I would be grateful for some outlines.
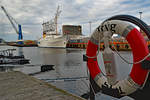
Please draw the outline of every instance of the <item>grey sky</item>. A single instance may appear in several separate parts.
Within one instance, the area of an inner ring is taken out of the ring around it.
[[[83,31],[81,32],[85,35],[89,35],[89,21],[92,21],[92,30],[93,30],[103,21],[107,18],[112,16],[114,15],[123,14],[127,14],[132,15],[136,17],[139,17],[139,11],[143,11],[142,18],[147,24],[150,24],[150,19],[149,21],[150,15],[150,11],[149,13],[150,7],[150,1],[148,0],[96,0],[1,0],[0,4],[4,6],[10,15],[14,17],[17,21],[17,22],[21,24],[23,29],[23,35],[25,40],[30,39],[37,39],[41,37],[42,35],[42,25],[43,21],[47,21],[53,18],[56,11],[58,5],[60,5],[62,12],[60,15],[58,22],[59,24],[59,29],[60,31],[62,25],[66,24],[77,25],[81,25]],[[17,36],[15,32],[11,26],[8,20],[2,10],[0,10],[0,37],[1,37],[7,40],[17,40]]]

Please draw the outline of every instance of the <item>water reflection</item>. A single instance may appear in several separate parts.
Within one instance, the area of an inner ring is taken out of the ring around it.
[[[22,55],[22,53],[25,57],[26,58],[31,59],[31,64],[34,65],[40,64],[55,65],[54,68],[55,70],[50,71],[38,74],[33,77],[35,77],[39,79],[49,79],[64,78],[83,77],[87,77],[87,69],[86,62],[83,62],[82,56],[85,54],[85,50],[79,49],[63,49],[47,48],[29,47],[18,48],[14,47],[4,47],[7,48],[13,48],[17,49],[18,53],[18,54]],[[52,84],[59,88],[64,89],[70,92],[75,94],[80,95],[89,91],[88,84],[88,80],[84,79],[80,79],[82,80],[68,81],[60,81],[52,82]],[[128,65],[123,62],[116,54],[115,57],[115,58],[117,65],[116,64],[117,70],[118,80],[119,80],[127,76],[131,67],[131,65]],[[40,71],[40,66],[36,66],[28,67],[30,66],[26,66],[22,67],[18,67],[17,70],[21,71],[25,73],[30,73],[38,71]],[[121,52],[122,55],[131,61],[132,60],[132,56],[131,53],[127,52]],[[105,72],[104,65],[102,65],[102,61],[100,61],[100,54],[98,57],[99,65],[104,72]],[[0,70],[7,71],[17,69],[15,67],[11,67],[10,69],[6,67],[7,68],[1,68]]]
[[[55,71],[56,77],[71,77],[79,75],[83,75],[81,68],[85,67],[85,66],[82,61],[82,52],[78,50],[76,51],[72,51],[72,53],[70,49],[61,49],[45,48],[38,48],[41,50],[39,51],[42,57],[44,65],[45,64],[50,64],[55,65]],[[79,52],[81,53],[78,53]]]
[[[23,51],[23,47],[18,47],[18,51],[17,49],[18,53],[18,56],[24,56]]]

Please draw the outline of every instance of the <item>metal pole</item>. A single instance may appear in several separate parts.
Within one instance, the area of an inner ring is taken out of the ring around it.
[[[139,12],[140,16],[140,20],[142,17],[142,12]]]
[[[57,34],[57,15],[55,20],[56,22],[55,21],[56,24],[56,36]]]
[[[90,100],[95,100],[95,95],[92,88],[93,88],[94,84],[94,82],[92,81],[94,81],[90,75],[90,84],[89,82],[90,86]]]
[[[90,35],[91,33],[91,23],[93,22],[89,21],[90,29]]]
[[[140,21],[142,18],[142,12],[139,12],[140,16]],[[143,32],[141,30],[140,28],[140,32]]]

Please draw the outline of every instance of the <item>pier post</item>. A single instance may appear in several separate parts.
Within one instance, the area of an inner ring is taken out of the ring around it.
[[[93,90],[94,90],[93,86],[94,88],[94,81],[90,75],[90,84],[89,82],[90,90],[90,100],[95,100],[95,95]],[[93,89],[92,90],[92,88],[93,88]]]
[[[91,96],[89,96],[90,100],[95,100],[95,93],[99,92],[100,90],[100,88],[92,78],[90,74],[89,76],[89,81],[90,91],[89,95]],[[83,55],[83,61],[86,61],[86,63],[88,59],[86,55]]]
[[[90,100],[95,100],[95,93],[96,93],[100,92],[100,88],[92,78],[90,75]],[[94,91],[93,92],[93,90],[94,90]]]

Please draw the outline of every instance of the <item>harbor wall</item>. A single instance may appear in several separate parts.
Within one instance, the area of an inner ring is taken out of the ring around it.
[[[123,42],[118,42],[120,41],[116,42],[111,42],[110,41],[109,46],[112,50],[116,50],[115,49],[119,51],[130,51],[131,50],[130,43],[129,45],[127,41]],[[68,42],[67,44],[67,48],[77,48],[86,49],[86,48],[88,44],[87,42]],[[104,43],[100,43],[100,47],[99,45],[100,49],[100,50],[104,50],[105,46],[104,47]],[[150,41],[147,41],[148,48],[150,48]]]

